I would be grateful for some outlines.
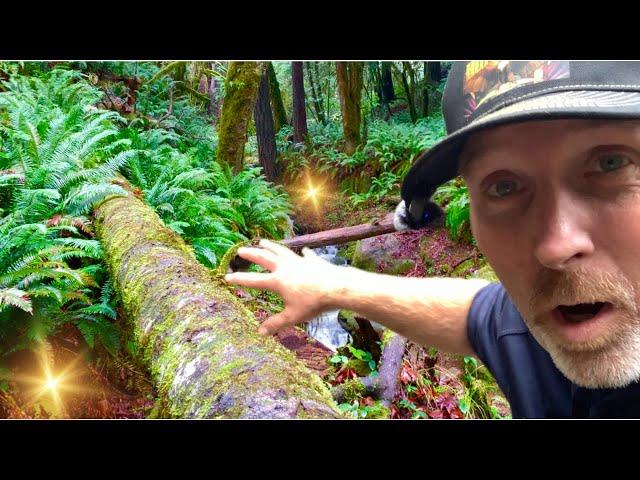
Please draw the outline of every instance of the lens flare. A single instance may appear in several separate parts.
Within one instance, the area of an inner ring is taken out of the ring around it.
[[[317,178],[314,178],[306,171],[306,183],[305,187],[296,189],[297,193],[300,195],[302,202],[308,202],[312,204],[316,215],[320,215],[322,207],[322,201],[330,196],[326,184],[326,180],[321,181]]]
[[[46,382],[45,384],[45,388],[49,390],[53,393],[57,393],[58,383],[59,385],[60,379],[58,378],[49,378]]]

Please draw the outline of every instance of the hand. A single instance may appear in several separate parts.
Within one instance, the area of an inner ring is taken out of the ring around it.
[[[327,310],[331,310],[330,297],[331,290],[341,272],[337,271],[338,267],[320,258],[311,249],[303,248],[301,257],[285,246],[264,239],[259,242],[260,248],[241,247],[236,254],[266,269],[272,273],[237,272],[225,275],[225,280],[230,283],[252,288],[269,290],[278,294],[283,298],[285,306],[283,311],[270,317],[261,324],[258,332],[262,335],[274,334],[286,327],[309,321]]]

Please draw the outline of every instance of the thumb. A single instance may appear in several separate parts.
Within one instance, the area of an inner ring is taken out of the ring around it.
[[[258,330],[259,334],[264,336],[268,335],[272,335],[278,332],[287,326],[298,323],[295,318],[290,309],[285,308],[283,311],[270,317],[261,324]]]

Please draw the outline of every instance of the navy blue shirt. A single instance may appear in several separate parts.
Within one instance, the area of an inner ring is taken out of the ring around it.
[[[479,291],[473,301],[468,318],[468,338],[478,357],[492,373],[511,406],[513,418],[640,418],[640,382],[621,389],[587,389],[578,387],[567,379],[555,366],[550,356],[533,337],[503,286],[498,283],[492,283]]]

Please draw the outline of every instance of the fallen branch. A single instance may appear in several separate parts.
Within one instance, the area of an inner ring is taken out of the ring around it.
[[[393,224],[393,212],[383,218],[372,222],[349,227],[345,227],[298,236],[278,242],[292,249],[314,248],[331,245],[336,245],[350,242],[366,238],[396,232],[395,228]]]
[[[396,394],[398,387],[398,378],[407,341],[405,338],[394,333],[387,343],[382,354],[378,376],[373,378],[369,377],[361,377],[357,379],[361,384],[361,388],[365,394],[372,395],[379,399],[384,406],[390,407]],[[345,400],[345,389],[341,384],[332,389],[332,394],[335,400],[340,403]]]

